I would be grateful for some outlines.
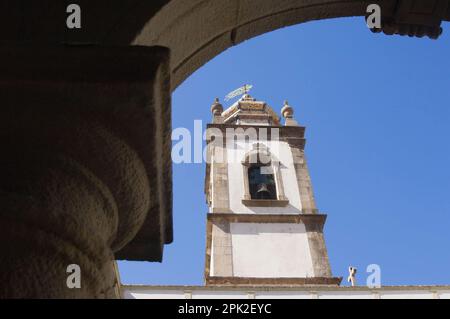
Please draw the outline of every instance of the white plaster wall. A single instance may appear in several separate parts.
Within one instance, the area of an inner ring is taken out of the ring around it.
[[[314,296],[310,293],[306,291],[294,291],[296,292],[290,291],[263,291],[255,293],[255,299],[314,299]]]
[[[272,277],[314,277],[311,254],[304,224],[295,224],[273,223],[269,224],[247,223],[231,223],[230,228],[232,239],[233,269],[233,275],[239,277],[253,277],[257,278]]]
[[[329,291],[327,292],[323,292],[317,293],[317,298],[320,299],[375,299],[375,295],[369,291],[355,291],[350,293],[347,291]]]
[[[223,291],[219,293],[215,291],[194,291],[192,294],[192,299],[248,299],[248,295],[247,292],[243,291]]]
[[[442,299],[450,299],[450,289],[447,291],[440,291],[439,293],[439,297]]]
[[[123,298],[126,299],[184,299],[186,298],[184,290],[139,290],[127,289],[123,291]]]
[[[384,293],[380,295],[380,299],[400,299],[398,298],[407,299],[434,299],[434,295],[431,293],[426,292],[422,291],[409,291],[407,295],[406,295],[400,290],[398,291],[394,291],[384,292]]]
[[[276,141],[258,141],[254,140],[247,142],[237,142],[235,147],[227,146],[228,163],[229,194],[230,202],[230,208],[232,212],[242,214],[300,214],[302,208],[300,199],[300,195],[297,182],[292,153],[288,143]],[[288,207],[249,207],[242,204],[242,200],[244,196],[244,175],[242,161],[244,160],[246,153],[252,149],[252,145],[257,142],[265,144],[280,162],[281,174],[285,195],[289,201]]]
[[[435,298],[444,299],[450,299],[450,290],[441,288],[437,289],[433,288],[425,288],[418,286],[414,287],[399,287],[395,289],[390,288],[372,289],[367,288],[355,290],[347,287],[339,287],[323,290],[320,288],[300,288],[296,289],[270,288],[263,288],[259,290],[252,291],[248,288],[236,289],[211,289],[201,286],[184,289],[180,288],[172,288],[169,286],[165,289],[160,287],[143,289],[130,287],[122,288],[123,298],[128,299],[206,299],[248,299],[252,298],[259,299],[379,299],[383,299],[387,298],[396,299],[431,299]]]

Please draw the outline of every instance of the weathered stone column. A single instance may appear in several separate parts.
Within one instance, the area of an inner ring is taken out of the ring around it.
[[[167,185],[161,176],[167,167],[166,152],[171,147],[166,138],[170,132],[170,93],[168,73],[168,50],[160,47],[117,47],[103,48],[93,47],[20,48],[0,48],[0,144],[2,148],[0,161],[0,298],[114,298],[114,254],[134,238],[149,215],[161,213],[155,207],[165,207],[162,187]],[[77,264],[81,271],[81,289],[67,287],[67,266]]]

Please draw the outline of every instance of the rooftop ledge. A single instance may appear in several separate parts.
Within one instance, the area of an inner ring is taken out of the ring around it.
[[[221,285],[204,286],[198,285],[199,286],[191,285],[141,285],[137,284],[133,285],[129,284],[122,284],[120,289],[129,290],[150,290],[154,291],[161,290],[188,290],[211,291],[222,291],[220,290],[233,291],[251,290],[260,291],[269,291],[273,290],[284,291],[369,291],[416,291],[429,291],[427,290],[435,291],[437,290],[442,291],[450,291],[450,285],[406,285],[386,286],[382,286],[378,288],[370,288],[366,286],[357,286],[353,287],[347,286],[319,286],[315,285],[293,286],[283,286],[269,285],[265,286],[257,285],[235,286]]]

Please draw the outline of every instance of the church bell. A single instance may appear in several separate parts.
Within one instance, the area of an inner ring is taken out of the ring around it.
[[[267,184],[263,183],[262,183],[258,185],[257,196],[258,199],[269,199],[271,198],[271,194],[267,186]]]

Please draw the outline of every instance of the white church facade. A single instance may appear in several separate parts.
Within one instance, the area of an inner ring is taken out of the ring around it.
[[[283,122],[268,104],[246,94],[225,111],[217,99],[212,106],[213,121],[207,128],[207,160],[205,180],[205,192],[208,205],[204,278],[205,286],[121,286],[122,298],[163,299],[227,299],[290,298],[307,299],[330,298],[359,298],[372,299],[395,298],[450,298],[450,286],[415,286],[370,288],[362,286],[350,287],[340,287],[342,278],[333,276],[330,266],[323,231],[327,216],[320,212],[314,199],[313,189],[305,157],[305,127],[300,126],[293,117],[293,108],[286,102],[282,110]]]
[[[322,231],[327,216],[318,213],[315,203],[308,171],[303,151],[305,143],[304,135],[305,129],[297,124],[292,117],[292,108],[286,104],[282,111],[287,120],[285,125],[280,125],[280,119],[266,103],[257,101],[247,94],[224,112],[221,105],[216,101],[212,107],[213,121],[207,128],[208,143],[205,191],[209,208],[207,230],[207,240],[205,278],[205,285],[339,285],[341,279],[332,277]]]

